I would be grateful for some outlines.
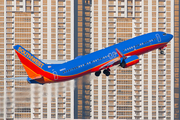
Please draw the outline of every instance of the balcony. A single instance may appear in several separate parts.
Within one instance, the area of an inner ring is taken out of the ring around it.
[[[160,8],[159,6],[159,12],[166,12],[165,8]]]
[[[159,2],[159,4],[157,5],[161,6],[165,6],[166,5],[165,2]]]
[[[109,106],[108,111],[116,111],[116,109],[114,108],[110,108]]]
[[[65,7],[66,3],[65,5],[65,2],[63,2],[59,1],[58,3],[58,7]]]
[[[135,80],[141,80],[141,76],[135,76]]]
[[[161,23],[165,23],[167,21],[165,19],[161,19],[157,22]]]
[[[33,23],[40,23],[42,21],[38,20],[34,20]]]
[[[108,24],[108,27],[111,28],[115,28],[117,26],[114,24]]]
[[[116,103],[114,102],[109,102],[108,105],[111,106],[116,106]]]
[[[141,27],[140,23],[139,25],[135,25],[135,28],[141,28]]]
[[[165,56],[161,54],[159,54],[158,59],[162,60],[166,59],[166,56]]]
[[[14,113],[14,110],[12,109],[7,109],[6,112],[9,113]]]
[[[111,90],[115,90],[117,88],[114,86],[109,86],[108,89]]]
[[[158,71],[158,75],[165,75],[165,71]]]
[[[167,68],[163,65],[164,66],[158,66],[158,68],[159,70],[163,70]]]
[[[133,74],[137,75],[141,75],[142,74],[141,71],[137,71]]]
[[[114,81],[109,81],[108,84],[111,85],[116,85],[116,82]]]
[[[142,116],[140,112],[137,113],[136,111],[135,116]]]
[[[124,6],[125,4],[125,2],[118,1],[118,6]]]
[[[162,111],[166,111],[166,109],[164,108],[160,108],[157,110]]]
[[[135,6],[141,6],[141,2],[136,1],[135,4]]]
[[[115,11],[115,7],[109,7],[109,11]]]
[[[167,89],[165,87],[161,86],[157,89],[160,91],[165,91]]]
[[[108,97],[108,100],[114,100],[115,102],[116,98],[114,97]]]
[[[141,101],[141,98],[135,98],[134,102],[135,101]],[[137,96],[136,95],[136,97],[137,97]]]
[[[163,76],[158,76],[158,80],[162,80],[164,81],[165,79],[165,77]],[[159,82],[160,82],[161,81],[159,81]],[[165,84],[166,83],[164,83],[164,84]]]
[[[107,5],[114,7],[116,6],[115,2],[113,1],[109,1],[109,4]]]
[[[162,64],[162,65],[166,64],[166,61],[162,60],[160,60],[159,59],[158,64]]]
[[[158,113],[159,117],[163,117],[167,115],[164,113],[159,113],[159,115]]]
[[[135,110],[136,111],[141,111],[141,108],[140,107],[136,107]]]
[[[135,85],[141,85],[142,83],[138,80],[139,81],[135,81]]]

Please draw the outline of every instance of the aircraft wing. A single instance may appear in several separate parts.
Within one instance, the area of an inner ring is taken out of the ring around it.
[[[121,59],[119,58],[115,58],[114,60],[107,63],[99,68],[99,70],[100,70],[111,67],[112,66]]]
[[[41,59],[42,62],[49,64],[62,64],[68,61],[64,60],[49,60]]]
[[[117,48],[115,49],[119,56],[119,58],[114,59],[114,60],[107,63],[99,68],[99,70],[100,70],[113,66],[116,62],[120,61],[121,58],[126,59],[127,57],[123,55],[125,54],[122,54]]]

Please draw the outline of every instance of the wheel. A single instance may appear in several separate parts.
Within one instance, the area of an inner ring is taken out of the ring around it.
[[[160,51],[160,54],[164,54],[164,51]]]
[[[97,71],[96,73],[95,71],[95,75],[98,77],[101,73],[101,71]]]
[[[124,60],[120,65],[122,68],[125,68],[126,64]]]
[[[111,75],[110,74],[110,72],[106,69],[102,72],[107,76]]]
[[[102,72],[105,74],[109,71],[106,69]]]
[[[109,76],[110,74],[110,72],[109,71],[104,75]]]

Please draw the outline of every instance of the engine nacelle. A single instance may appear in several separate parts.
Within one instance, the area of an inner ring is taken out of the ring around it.
[[[132,55],[134,56],[131,56],[123,60],[123,58],[121,58],[121,61],[120,66],[123,66],[121,67],[126,68],[136,64],[139,62],[139,59],[137,55]]]

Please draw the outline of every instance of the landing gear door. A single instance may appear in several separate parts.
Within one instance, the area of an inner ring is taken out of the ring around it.
[[[161,42],[161,38],[159,34],[156,34],[157,40],[159,42]]]

